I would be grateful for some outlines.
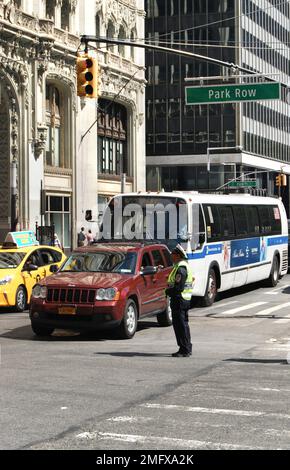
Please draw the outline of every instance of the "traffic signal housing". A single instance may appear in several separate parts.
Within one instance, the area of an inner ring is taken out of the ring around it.
[[[98,97],[98,66],[97,59],[86,53],[77,57],[77,94],[79,97],[96,98]]]
[[[275,177],[275,179],[276,183],[274,184],[279,187],[283,186],[283,187],[287,186],[287,178],[286,174],[280,174]]]

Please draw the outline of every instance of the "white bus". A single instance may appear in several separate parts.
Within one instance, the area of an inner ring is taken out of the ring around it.
[[[193,296],[201,297],[203,306],[212,305],[218,292],[255,282],[265,280],[268,285],[274,287],[278,282],[280,277],[286,274],[288,269],[288,228],[286,212],[282,202],[277,198],[251,196],[247,194],[224,195],[177,191],[172,193],[160,192],[128,193],[113,197],[105,213],[107,222],[107,233],[102,229],[106,239],[138,241],[154,239],[167,244],[170,250],[179,242],[186,251],[195,279]],[[163,222],[159,232],[153,224],[148,231],[149,217],[154,212],[153,222]],[[165,209],[165,216],[160,208],[176,208],[176,231],[174,223],[170,223],[170,218],[174,211]],[[131,221],[129,236],[124,236],[124,227]],[[137,217],[132,207],[142,208]]]

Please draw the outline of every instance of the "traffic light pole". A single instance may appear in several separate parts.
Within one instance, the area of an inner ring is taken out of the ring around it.
[[[254,76],[257,75],[254,71],[248,69],[237,64],[227,62],[211,57],[201,55],[196,53],[185,51],[178,49],[150,44],[137,42],[128,40],[106,38],[86,35],[81,35],[81,43],[85,45],[86,51],[88,48],[88,43],[92,42],[99,43],[121,45],[126,46],[137,47],[158,52],[162,52],[180,55],[181,56],[211,63],[231,69],[240,71]],[[269,77],[265,76],[265,79],[272,82],[277,82]]]

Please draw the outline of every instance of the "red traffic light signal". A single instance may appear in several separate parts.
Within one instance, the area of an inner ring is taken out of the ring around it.
[[[85,53],[77,58],[77,95],[81,97],[97,98],[98,94],[98,68],[97,59],[94,57],[92,57]]]

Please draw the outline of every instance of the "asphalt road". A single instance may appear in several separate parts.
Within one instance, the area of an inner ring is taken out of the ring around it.
[[[172,358],[171,353],[177,349],[172,328],[160,328],[154,319],[143,320],[133,340],[116,340],[106,333],[88,337],[58,330],[51,338],[38,339],[32,334],[27,312],[22,314],[0,311],[0,401],[0,449],[84,449],[109,450],[256,449],[290,449],[290,276],[286,275],[275,289],[253,285],[221,295],[218,301],[209,309],[195,308],[189,313],[193,345],[193,356],[189,358]]]

